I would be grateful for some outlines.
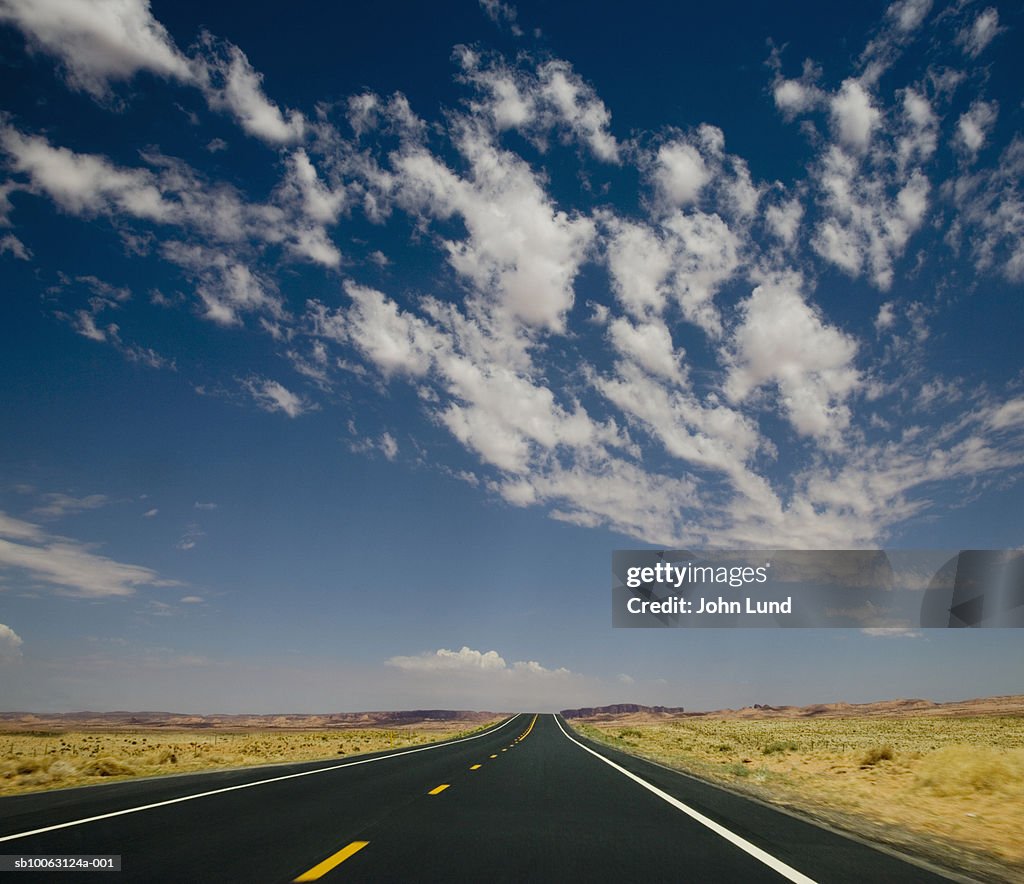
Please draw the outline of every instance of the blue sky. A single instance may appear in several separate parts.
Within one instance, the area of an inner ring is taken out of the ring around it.
[[[311,711],[427,707],[548,709],[628,700],[699,708],[919,696],[941,699],[1021,691],[1024,644],[1015,630],[793,631],[612,630],[609,611],[610,551],[629,547],[1018,547],[1022,544],[1024,215],[1020,4],[910,0],[823,12],[819,4],[717,4],[698,12],[658,4],[376,4],[372,7],[0,0],[0,355],[5,393],[0,422],[0,707],[47,710]]]

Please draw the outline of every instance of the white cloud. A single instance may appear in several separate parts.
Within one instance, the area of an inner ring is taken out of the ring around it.
[[[978,100],[972,103],[968,111],[960,116],[957,126],[956,141],[957,145],[972,162],[983,147],[998,115],[998,105],[995,101],[987,102]]]
[[[190,523],[176,545],[176,548],[181,551],[189,551],[195,548],[198,544],[201,538],[205,536],[205,532],[202,531],[198,524],[194,523]]]
[[[176,210],[175,206],[166,201],[152,172],[144,169],[127,170],[116,167],[101,157],[75,153],[65,148],[53,147],[42,137],[27,136],[6,125],[0,131],[0,145],[10,157],[10,166],[14,171],[28,175],[34,189],[44,192],[69,213],[89,215],[121,213],[154,221],[166,221],[171,219]]]
[[[609,130],[611,115],[592,87],[579,76],[568,62],[560,59],[538,61],[529,54],[522,55],[515,68],[496,58],[460,45],[455,53],[463,69],[465,80],[477,87],[484,99],[473,105],[476,120],[486,119],[499,132],[514,128],[533,141],[542,150],[546,150],[549,133],[558,132],[564,141],[575,141],[583,145],[601,161],[611,163],[621,162],[621,146]]]
[[[279,319],[283,314],[283,306],[271,280],[234,258],[231,253],[175,241],[166,241],[162,248],[163,256],[191,274],[196,282],[195,290],[205,318],[217,324],[227,326],[241,325],[243,314],[255,313]]]
[[[126,168],[112,164],[107,158],[53,146],[45,138],[25,134],[9,126],[0,126],[0,148],[8,155],[8,168],[29,178],[23,188],[48,197],[70,215],[103,216],[177,226],[207,241],[222,244],[218,250],[198,243],[163,242],[163,254],[205,280],[199,295],[209,295],[209,318],[228,324],[238,322],[229,302],[251,301],[254,287],[241,254],[256,244],[283,245],[293,257],[336,268],[341,255],[326,233],[346,203],[344,190],[331,191],[319,178],[304,150],[292,155],[284,180],[274,192],[270,204],[249,203],[232,184],[212,184],[182,162],[153,151],[142,155],[148,167]]]
[[[190,83],[194,78],[189,62],[176,47],[164,27],[153,18],[148,0],[5,0],[0,6],[0,20],[16,25],[34,47],[60,59],[64,66],[69,84],[102,99],[110,94],[110,81],[128,80],[141,70]]]
[[[663,312],[670,297],[680,306],[686,318],[714,337],[721,333],[720,315],[713,302],[714,295],[724,283],[734,275],[739,265],[740,239],[720,216],[697,211],[688,213],[673,211],[662,216],[657,229],[606,216],[605,225],[609,233],[606,252],[614,290],[620,301],[630,314],[641,320]]]
[[[860,376],[853,364],[857,349],[855,340],[822,320],[818,314],[800,295],[801,279],[791,277],[766,282],[758,286],[742,306],[743,321],[737,328],[730,343],[732,365],[725,388],[732,401],[741,402],[755,389],[766,384],[775,385],[778,391],[778,404],[798,432],[834,447],[851,419],[846,400],[860,385]]]
[[[156,516],[159,512],[159,508],[152,508],[143,513],[143,518],[152,518]]]
[[[380,439],[380,447],[382,452],[389,461],[394,461],[398,453],[398,444],[390,433],[384,432]]]
[[[676,141],[664,145],[658,150],[656,162],[655,179],[664,198],[671,204],[677,206],[687,206],[697,201],[703,188],[711,178],[705,161],[697,147],[684,141]]]
[[[968,241],[978,270],[983,272],[996,267],[1011,283],[1024,279],[1024,194],[1021,183],[1024,172],[1024,139],[1016,135],[1001,154],[995,167],[963,175],[944,184],[942,193],[956,205],[961,233]]]
[[[824,92],[812,84],[798,80],[779,78],[773,88],[773,98],[777,108],[781,111],[786,118],[790,118],[821,106],[825,100]]]
[[[790,199],[776,205],[770,205],[765,212],[765,219],[769,229],[776,236],[787,246],[792,246],[796,242],[804,212],[804,208],[798,199]]]
[[[18,259],[27,261],[31,259],[32,253],[19,238],[12,234],[7,234],[0,238],[0,255],[9,254]]]
[[[990,425],[996,429],[1004,429],[1024,425],[1024,397],[1018,397],[1002,404],[993,412],[990,418]]]
[[[37,517],[47,519],[57,519],[83,511],[101,508],[111,501],[106,495],[96,494],[78,498],[62,493],[48,493],[43,496],[44,503],[37,506],[32,510],[32,514]]]
[[[23,640],[12,628],[5,624],[0,623],[0,663],[11,662],[20,658],[22,651]]]
[[[966,55],[973,59],[980,55],[981,53],[997,35],[1006,29],[999,26],[999,17],[998,10],[994,7],[988,7],[980,13],[969,27],[965,28],[958,33],[956,41],[963,49]]]
[[[912,88],[908,88],[903,91],[903,131],[897,142],[897,156],[900,169],[905,169],[912,164],[924,162],[930,159],[936,150],[938,138],[938,120],[930,102],[927,98]]]
[[[673,249],[654,230],[646,226],[610,217],[606,219],[610,235],[606,240],[606,253],[613,287],[620,301],[630,314],[642,320],[648,313],[660,314],[664,308],[669,293],[667,283],[673,264]]]
[[[865,151],[869,146],[872,133],[879,123],[880,115],[877,109],[873,106],[869,95],[860,82],[854,79],[848,79],[843,83],[839,92],[831,100],[831,112],[839,139],[845,146],[859,152]]]
[[[459,215],[469,231],[465,240],[444,240],[450,266],[473,287],[479,299],[509,318],[540,329],[561,330],[574,297],[572,284],[596,230],[589,218],[572,217],[554,207],[534,174],[520,157],[497,148],[485,133],[466,127],[456,141],[471,170],[470,178],[461,178],[426,151],[416,147],[394,158],[399,182],[399,199],[407,209],[426,217],[444,220]]]
[[[669,330],[662,322],[652,321],[636,326],[623,316],[610,322],[608,330],[609,338],[615,350],[627,358],[631,359],[646,370],[678,384],[685,383],[680,362],[683,353],[675,351]]]
[[[434,652],[428,652],[415,656],[396,656],[389,659],[386,664],[408,672],[423,674],[443,673],[448,674],[476,674],[497,675],[507,678],[543,678],[572,676],[569,670],[562,668],[551,670],[534,661],[519,661],[510,665],[494,650],[483,652],[465,646],[456,651],[441,648]]]
[[[566,62],[552,61],[542,66],[539,71],[541,86],[540,93],[556,110],[558,114],[583,143],[589,146],[594,155],[607,162],[619,162],[619,147],[614,137],[608,131],[610,115],[602,101],[596,95],[593,89],[582,80]]]
[[[834,146],[825,153],[818,171],[818,179],[826,212],[825,218],[819,224],[812,244],[819,255],[852,275],[858,275],[866,268],[877,287],[886,291],[892,284],[895,261],[902,255],[910,238],[923,224],[929,205],[930,182],[918,168],[903,176],[901,184],[882,175],[866,175],[855,157]]]
[[[480,6],[490,20],[499,25],[507,25],[514,35],[519,36],[523,33],[517,22],[517,10],[515,6],[502,0],[479,0]]]
[[[453,651],[443,648],[433,652],[426,652],[417,656],[396,656],[389,659],[387,664],[404,670],[417,672],[456,671],[481,671],[490,672],[507,670],[508,666],[505,660],[494,650],[482,652],[463,646],[459,651]]]
[[[51,534],[38,526],[0,513],[0,569],[22,573],[31,581],[46,584],[68,594],[96,598],[133,595],[138,586],[176,586],[176,581],[161,578],[153,569],[127,564],[96,554],[90,546],[71,539]]]
[[[893,302],[885,302],[880,307],[874,323],[875,329],[879,332],[891,328],[895,321],[894,306]]]
[[[230,112],[245,132],[275,146],[291,144],[301,140],[306,130],[306,120],[299,111],[291,110],[286,115],[264,95],[262,87],[263,75],[254,69],[243,51],[234,44],[217,42],[210,34],[205,34],[202,42],[204,55],[197,68],[201,75],[201,85],[211,108]]]
[[[253,377],[243,381],[243,386],[256,402],[259,407],[268,412],[282,412],[290,418],[295,418],[311,411],[317,410],[318,406],[299,394],[295,394],[276,381],[267,378]]]

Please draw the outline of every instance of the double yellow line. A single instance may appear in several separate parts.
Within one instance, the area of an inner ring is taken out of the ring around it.
[[[523,741],[529,734],[532,730],[538,718],[538,714],[535,714],[528,727],[516,740],[515,742]]]

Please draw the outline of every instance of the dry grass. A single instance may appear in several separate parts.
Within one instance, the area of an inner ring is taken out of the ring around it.
[[[433,725],[428,731],[416,728],[386,729],[350,729],[328,732],[250,732],[246,733],[188,732],[38,732],[0,733],[0,796],[90,784],[126,778],[286,762],[328,759],[422,744],[471,732],[457,722],[445,732]]]
[[[822,818],[833,823],[931,856],[954,866],[999,879],[1023,880],[1024,872],[1024,718],[1017,716],[981,716],[956,718],[765,720],[682,720],[662,724],[621,726],[611,722],[578,726],[583,733],[630,752]]]

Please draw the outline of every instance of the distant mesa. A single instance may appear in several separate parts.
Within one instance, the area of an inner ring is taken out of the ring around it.
[[[313,714],[222,714],[200,715],[168,712],[134,711],[52,713],[0,712],[0,730],[13,731],[46,728],[89,730],[179,730],[212,729],[225,731],[238,730],[304,730],[414,727],[429,730],[456,722],[472,727],[482,725],[501,717],[498,713],[458,710],[425,710],[348,712]]]
[[[804,706],[763,704],[757,703],[737,709],[721,709],[712,711],[686,712],[680,707],[646,706],[635,704],[623,704],[566,710],[561,713],[566,719],[579,719],[597,722],[614,720],[624,723],[658,722],[668,719],[687,719],[698,718],[732,720],[753,719],[877,718],[932,717],[957,717],[979,715],[1007,715],[1024,716],[1024,695],[1008,695],[947,702],[937,702],[920,698],[897,699],[855,704],[844,702],[823,703]]]
[[[681,707],[649,706],[634,704],[614,704],[600,707],[585,707],[577,709],[562,710],[560,714],[566,719],[599,717],[605,715],[620,715],[641,713],[646,714],[655,714],[676,715],[683,714],[685,710]]]

